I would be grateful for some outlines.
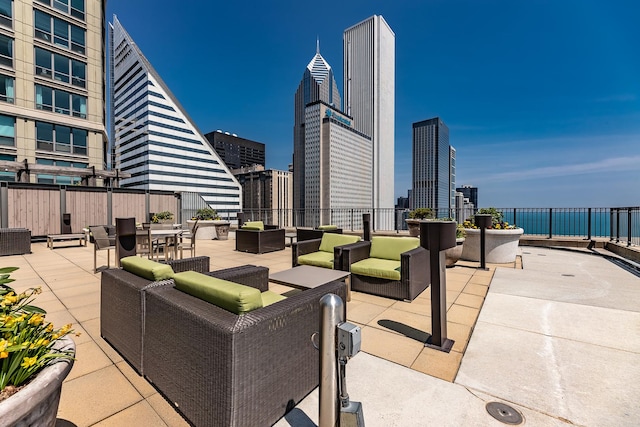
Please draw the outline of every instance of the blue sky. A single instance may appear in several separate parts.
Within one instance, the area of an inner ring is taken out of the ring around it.
[[[640,4],[635,0],[464,1],[446,0],[356,0],[344,2],[263,1],[220,2],[216,1],[108,0],[108,20],[115,14],[204,134],[219,128],[266,144],[267,167],[286,170],[291,161],[294,95],[306,66],[315,53],[316,37],[320,38],[320,52],[334,69],[342,95],[342,34],[346,28],[374,14],[382,15],[396,34],[395,196],[405,196],[411,185],[411,123],[438,116],[450,127],[450,143],[457,149],[457,183],[478,186],[480,207],[599,207],[640,205]]]

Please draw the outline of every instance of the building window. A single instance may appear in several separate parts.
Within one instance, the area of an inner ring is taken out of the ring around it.
[[[4,35],[0,34],[0,65],[4,65],[9,67],[13,67],[13,39]]]
[[[71,84],[78,87],[86,88],[86,65],[82,62],[36,47],[35,50],[35,74],[44,77],[58,81]]]
[[[51,88],[37,84],[35,85],[36,99],[36,108],[41,110],[52,111],[61,114],[69,115],[86,119],[86,108],[87,98],[83,96],[70,93],[62,90]]]
[[[35,71],[36,75],[62,82],[71,84],[82,88],[86,87],[86,79],[87,67],[84,62],[77,61],[74,59],[36,47],[35,49],[36,65]]]
[[[0,145],[7,146],[15,146],[15,117],[3,115],[0,115]]]
[[[0,0],[0,25],[10,28],[12,28],[12,6],[13,0]]]
[[[87,155],[87,143],[88,131],[81,129],[77,129],[65,126],[42,122],[36,122],[36,146],[38,150],[42,150],[65,153],[72,153],[78,155]]]
[[[0,181],[9,181],[13,182],[16,181],[16,176],[15,172],[5,171],[0,171]],[[16,160],[16,156],[12,155],[2,154],[0,154],[0,161],[11,161],[15,162]]]
[[[39,2],[51,6],[53,1],[53,7],[76,18],[83,20],[85,19],[85,0],[37,0]]]
[[[35,15],[34,19],[35,25],[35,37],[53,44],[84,55],[85,53],[85,39],[86,31],[82,28],[55,17],[49,15],[38,10],[34,10]]]
[[[80,184],[82,178],[73,176],[59,175],[37,174],[37,183],[44,183],[66,185]],[[86,169],[88,165],[84,163],[72,162],[48,159],[36,158],[36,164],[63,167],[70,167]]]
[[[15,81],[13,77],[0,74],[0,101],[2,101],[10,103],[14,103],[14,81]]]

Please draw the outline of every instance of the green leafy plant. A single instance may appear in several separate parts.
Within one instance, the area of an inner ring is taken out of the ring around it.
[[[152,218],[152,223],[158,223],[163,220],[171,220],[173,219],[173,215],[174,214],[169,211],[161,211],[163,212],[156,213]]]
[[[197,210],[196,215],[191,219],[196,220],[194,219],[203,220],[219,220],[220,218],[215,209],[209,208],[203,208]]]
[[[488,208],[482,208],[477,211],[477,214],[488,214],[492,216],[492,222],[491,229],[512,229],[519,228],[515,225],[512,225],[507,222],[503,221],[503,215],[500,211],[493,207]],[[465,220],[463,224],[465,228],[477,229],[478,228],[475,224],[473,218]]]
[[[430,219],[434,218],[434,214],[431,208],[418,208],[409,212],[409,219]]]
[[[45,320],[46,312],[42,309],[31,304],[37,294],[41,293],[40,288],[31,288],[19,294],[7,284],[16,280],[10,278],[10,273],[18,269],[17,267],[5,267],[0,269],[0,393],[7,388],[17,388],[42,369],[57,359],[64,358],[72,359],[74,357],[69,352],[52,350],[52,347],[57,339],[61,338],[72,332],[70,323],[56,330],[53,324]]]

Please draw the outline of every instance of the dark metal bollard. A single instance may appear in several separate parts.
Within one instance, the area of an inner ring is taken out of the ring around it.
[[[363,216],[363,240],[366,241],[370,241],[371,239],[371,215],[368,213],[364,213]]]
[[[474,223],[480,230],[480,268],[486,270],[486,237],[485,232],[487,228],[491,227],[492,223],[492,216],[489,214],[477,214],[475,216]]]
[[[456,221],[420,221],[420,245],[429,251],[431,290],[431,307],[432,333],[425,346],[449,353],[455,341],[447,339],[446,298],[446,265],[445,250],[456,246]]]
[[[118,266],[120,266],[120,259],[130,256],[136,256],[136,233],[135,218],[116,218],[116,257]]]
[[[246,222],[246,218],[247,218],[246,214],[242,212],[238,212],[237,215],[237,219],[238,223],[237,227],[239,228]]]

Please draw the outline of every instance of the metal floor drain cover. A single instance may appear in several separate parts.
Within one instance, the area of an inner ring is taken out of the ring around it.
[[[567,277],[575,277],[575,275],[573,274],[561,274],[562,276]]]
[[[486,404],[486,409],[489,414],[496,419],[501,422],[506,424],[515,425],[521,424],[523,421],[522,415],[518,411],[511,407],[503,403],[499,402],[490,402]]]

